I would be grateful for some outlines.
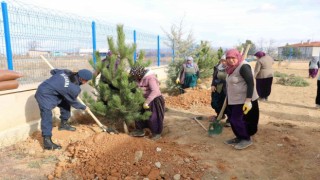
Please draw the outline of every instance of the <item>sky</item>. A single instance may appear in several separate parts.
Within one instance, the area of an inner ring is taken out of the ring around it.
[[[79,0],[7,0],[7,2],[25,3],[81,16],[101,19],[112,24],[122,24],[129,27],[138,29],[155,34],[163,35],[164,31],[169,31],[173,24],[178,24],[183,20],[184,30],[186,34],[191,31],[196,41],[204,40],[209,41],[215,47],[232,47],[244,42],[248,39],[253,41],[256,44],[264,43],[266,45],[272,41],[274,46],[282,46],[286,44],[304,42],[308,40],[313,41],[320,41],[320,0],[111,0],[91,0],[87,1]]]

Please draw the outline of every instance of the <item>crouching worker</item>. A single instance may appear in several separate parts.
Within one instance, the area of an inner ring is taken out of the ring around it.
[[[142,89],[143,94],[146,99],[145,103],[143,105],[144,110],[150,110],[152,113],[150,117],[147,121],[135,121],[136,130],[130,134],[136,137],[142,137],[145,135],[144,128],[149,128],[152,133],[152,140],[157,140],[161,138],[161,134],[163,129],[163,123],[165,108],[165,102],[163,97],[160,91],[159,82],[155,74],[151,70],[146,69],[142,66],[135,66],[130,71],[130,75],[134,77],[138,84],[138,87]]]
[[[89,110],[89,108],[77,101],[77,97],[81,91],[80,86],[81,85],[92,79],[92,72],[86,69],[79,70],[78,72],[73,72],[69,70],[63,69],[54,69],[50,71],[51,77],[40,84],[36,92],[35,97],[38,103],[40,111],[41,121],[41,128],[43,139],[43,143],[44,149],[52,150],[57,149],[61,149],[61,146],[53,143],[51,139],[52,135],[52,111],[55,107],[59,107],[61,116],[60,114],[61,123],[58,130],[62,130],[75,131],[76,129],[68,124],[68,120],[70,117],[70,110],[71,106],[76,109]]]

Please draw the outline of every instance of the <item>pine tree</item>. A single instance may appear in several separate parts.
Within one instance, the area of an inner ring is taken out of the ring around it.
[[[97,93],[95,98],[90,97],[88,94],[84,94],[84,98],[87,103],[94,114],[105,117],[113,128],[115,128],[116,124],[124,123],[129,125],[130,124],[137,120],[147,120],[152,113],[147,111],[142,114],[142,107],[145,99],[141,90],[137,86],[133,79],[129,77],[128,68],[138,65],[148,66],[151,62],[143,62],[144,52],[140,52],[139,58],[135,63],[133,58],[136,48],[136,44],[128,45],[125,44],[125,34],[123,30],[123,25],[117,25],[117,40],[116,45],[112,37],[108,37],[108,43],[111,53],[103,62],[98,53],[96,53],[97,61],[95,65],[92,64],[97,72],[100,72],[101,76],[101,80],[98,80],[96,74],[93,79],[93,85]]]
[[[218,56],[219,61],[224,54],[224,52],[221,46],[218,50],[217,54]]]
[[[212,74],[214,65],[218,63],[219,59],[218,61],[217,53],[214,52],[211,47],[208,41],[201,41],[199,48],[197,50],[195,61],[198,64],[200,77],[201,79],[204,78],[210,77]]]

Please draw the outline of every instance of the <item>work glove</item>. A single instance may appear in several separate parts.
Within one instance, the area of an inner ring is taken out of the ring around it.
[[[180,83],[180,79],[178,77],[176,80],[176,84],[179,84]]]
[[[197,81],[198,85],[199,84],[202,82],[200,78],[198,78]]]
[[[146,103],[144,103],[143,106],[144,109],[149,109],[151,107]]]
[[[245,115],[251,110],[252,106],[252,105],[251,101],[248,102],[246,101],[243,106],[243,111]]]

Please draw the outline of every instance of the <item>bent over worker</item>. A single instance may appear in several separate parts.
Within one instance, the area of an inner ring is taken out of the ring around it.
[[[38,103],[40,111],[41,119],[41,128],[43,139],[43,145],[44,149],[52,150],[57,149],[61,149],[61,146],[53,143],[51,139],[52,135],[52,111],[55,107],[59,107],[61,116],[60,114],[61,123],[58,129],[61,130],[75,131],[76,129],[68,124],[67,122],[71,115],[70,112],[71,106],[76,109],[89,110],[89,108],[77,101],[77,96],[81,93],[80,85],[84,84],[88,81],[92,79],[92,72],[86,69],[79,70],[78,72],[73,72],[69,70],[65,69],[54,69],[50,71],[52,76],[40,84],[36,92],[35,97]]]

